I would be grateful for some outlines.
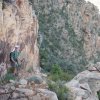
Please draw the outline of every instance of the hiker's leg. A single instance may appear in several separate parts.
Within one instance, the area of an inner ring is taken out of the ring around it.
[[[19,70],[17,66],[16,68],[16,73],[18,76],[18,70]]]
[[[14,75],[16,75],[17,71],[15,66],[14,69]]]
[[[19,63],[17,61],[16,70],[16,74],[18,75],[20,68]]]
[[[11,62],[11,71],[14,75],[16,71],[15,67],[15,63]]]

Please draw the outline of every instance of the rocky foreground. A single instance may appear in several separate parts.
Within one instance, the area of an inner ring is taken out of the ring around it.
[[[58,100],[57,95],[56,97],[56,93],[53,92],[48,90],[47,88],[48,88],[47,84],[46,83],[43,79],[42,77],[46,77],[46,76],[45,74],[41,74],[42,76],[41,78],[39,74],[37,76],[36,74],[32,76],[29,78],[25,79],[21,78],[23,79],[17,79],[14,81],[15,80],[10,80],[8,84],[1,86],[0,87],[0,100]]]
[[[14,80],[9,80],[9,82],[6,82],[6,81],[5,77],[7,76],[7,72],[8,72],[6,68],[6,64],[5,63],[1,63],[3,64],[0,64],[0,100],[58,100],[56,93],[52,92],[53,91],[48,90],[48,86],[46,82],[47,76],[46,74],[42,73],[41,74],[39,70],[35,70],[34,74],[33,72],[30,72],[26,71],[22,68],[20,68],[19,72],[18,70],[18,74],[17,76],[13,76],[14,78]],[[8,73],[12,75],[14,74],[12,73]]]

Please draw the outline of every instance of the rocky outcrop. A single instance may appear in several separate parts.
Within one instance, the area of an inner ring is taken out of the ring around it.
[[[40,84],[38,84],[33,81],[31,81],[31,82],[25,79],[21,79],[19,80],[15,80],[17,81],[11,80],[9,81],[11,82],[3,86],[0,86],[0,100],[9,100],[7,99],[12,100],[58,100],[57,96],[55,95],[57,94],[47,89],[47,84],[43,82]]]
[[[0,2],[0,63],[4,61],[9,68],[9,55],[11,51],[14,47],[16,45],[20,45],[20,55],[19,59],[21,60],[24,59],[22,63],[22,66],[27,70],[31,68],[33,70],[39,69],[36,67],[39,67],[39,51],[37,45],[38,26],[38,21],[35,15],[35,13],[33,9],[32,11],[32,6],[33,5],[29,4],[28,0],[5,0],[2,2]]]
[[[89,66],[88,70],[84,71],[80,73],[69,82],[64,85],[68,88],[69,88],[70,92],[70,94],[69,92],[71,100],[84,100],[82,99],[87,100],[99,100],[97,94],[98,91],[100,91],[100,62],[99,62],[95,64],[91,64],[91,66]]]

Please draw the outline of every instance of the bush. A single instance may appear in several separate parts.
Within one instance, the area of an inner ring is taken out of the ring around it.
[[[63,72],[60,67],[59,65],[55,64],[52,66],[51,73],[52,74],[61,75]]]
[[[100,91],[97,92],[97,93],[99,100],[100,100]]]
[[[30,67],[27,71],[27,72],[32,73],[33,71],[33,67]]]
[[[62,80],[67,81],[68,81],[72,79],[74,76],[74,75],[68,73],[63,71],[60,66],[59,67],[56,63],[55,65],[53,65],[49,75],[48,78],[51,80],[56,81],[61,80],[64,81]]]
[[[68,91],[69,91],[62,83],[58,82],[52,83],[54,82],[48,82],[49,89],[57,94],[59,100],[68,100]]]
[[[15,80],[16,77],[11,73],[7,73],[4,77],[0,79],[0,84],[5,84],[9,82],[9,80]]]
[[[0,79],[0,84],[5,84],[9,82],[9,80],[15,80],[16,78],[13,74],[14,68],[12,67],[7,70],[7,74],[1,78]]]

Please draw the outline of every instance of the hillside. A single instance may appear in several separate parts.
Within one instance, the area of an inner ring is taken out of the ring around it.
[[[99,57],[99,49],[100,51],[98,44],[99,36],[100,32],[99,34],[100,26],[99,28],[100,19],[97,7],[90,3],[91,2],[86,2],[83,0],[48,0],[31,0],[37,16],[39,21],[39,27],[40,25],[39,32],[40,52],[41,61],[40,59],[41,64],[41,67],[45,68],[45,69],[50,71],[51,67],[55,64],[59,65],[61,68],[65,70],[76,74],[77,73],[85,69],[85,67],[88,63],[93,62],[95,63],[96,62],[100,60]]]

